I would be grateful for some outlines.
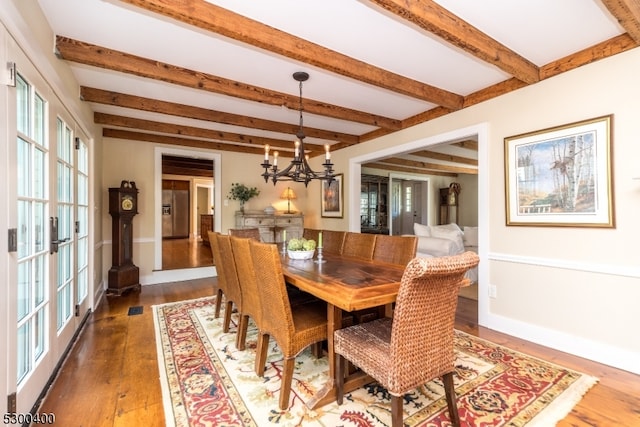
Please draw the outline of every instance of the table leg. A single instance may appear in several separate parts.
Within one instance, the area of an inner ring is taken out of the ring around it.
[[[342,328],[342,310],[328,303],[327,308],[328,329],[327,332],[328,350],[327,354],[329,365],[329,378],[322,388],[307,402],[307,408],[314,409],[336,401],[336,385],[335,381],[336,363],[336,358],[334,346],[333,334],[335,330]],[[344,384],[344,392],[347,393],[355,390],[373,381],[372,377],[361,371],[357,371],[346,378]]]
[[[334,345],[334,331],[342,327],[342,310],[331,304],[327,304],[327,354],[329,365],[329,378],[323,387],[307,402],[307,406],[312,409],[322,406],[335,400],[336,394],[335,375],[336,365]]]

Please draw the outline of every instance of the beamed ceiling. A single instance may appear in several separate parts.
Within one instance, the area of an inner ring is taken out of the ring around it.
[[[54,31],[55,55],[69,64],[79,84],[79,97],[90,105],[106,137],[256,154],[262,154],[264,143],[290,157],[299,119],[298,83],[291,76],[296,71],[307,71],[311,77],[303,85],[304,131],[310,156],[321,155],[325,143],[334,151],[416,125],[524,87],[606,57],[637,47],[640,42],[640,3],[636,0],[480,0],[359,0],[269,0],[253,1],[219,0],[38,0]],[[426,172],[436,174],[477,173],[477,141],[449,141],[439,146],[376,161],[370,165],[392,171]]]

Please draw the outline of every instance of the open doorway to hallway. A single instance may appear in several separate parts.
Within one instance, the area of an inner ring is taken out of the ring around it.
[[[189,156],[169,154],[162,154],[161,160],[162,174],[162,208],[160,217],[162,233],[162,270],[169,270],[212,266],[213,262],[206,232],[214,229],[214,162],[210,159]]]

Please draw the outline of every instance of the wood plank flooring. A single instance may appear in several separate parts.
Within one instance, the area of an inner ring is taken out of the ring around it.
[[[151,305],[214,295],[215,278],[141,287],[141,292],[131,292],[120,297],[108,296],[91,316],[40,408],[39,412],[52,412],[56,414],[56,425],[96,427],[103,426],[164,426],[164,416],[158,370]],[[592,388],[567,417],[558,424],[562,427],[577,426],[640,426],[640,376],[553,350],[477,326],[477,302],[460,297],[455,327],[466,332],[549,361],[599,377],[600,382]],[[143,306],[143,314],[128,316],[128,309],[132,306]]]
[[[163,239],[162,246],[162,262],[163,270],[169,270],[209,266],[213,265],[213,259],[210,247],[203,244],[201,240],[190,238],[182,239]]]

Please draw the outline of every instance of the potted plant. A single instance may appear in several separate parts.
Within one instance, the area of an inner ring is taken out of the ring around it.
[[[232,183],[231,189],[229,193],[229,197],[233,200],[240,200],[240,211],[244,213],[244,204],[250,199],[260,194],[260,191],[255,187],[248,187],[243,184],[239,183]]]

